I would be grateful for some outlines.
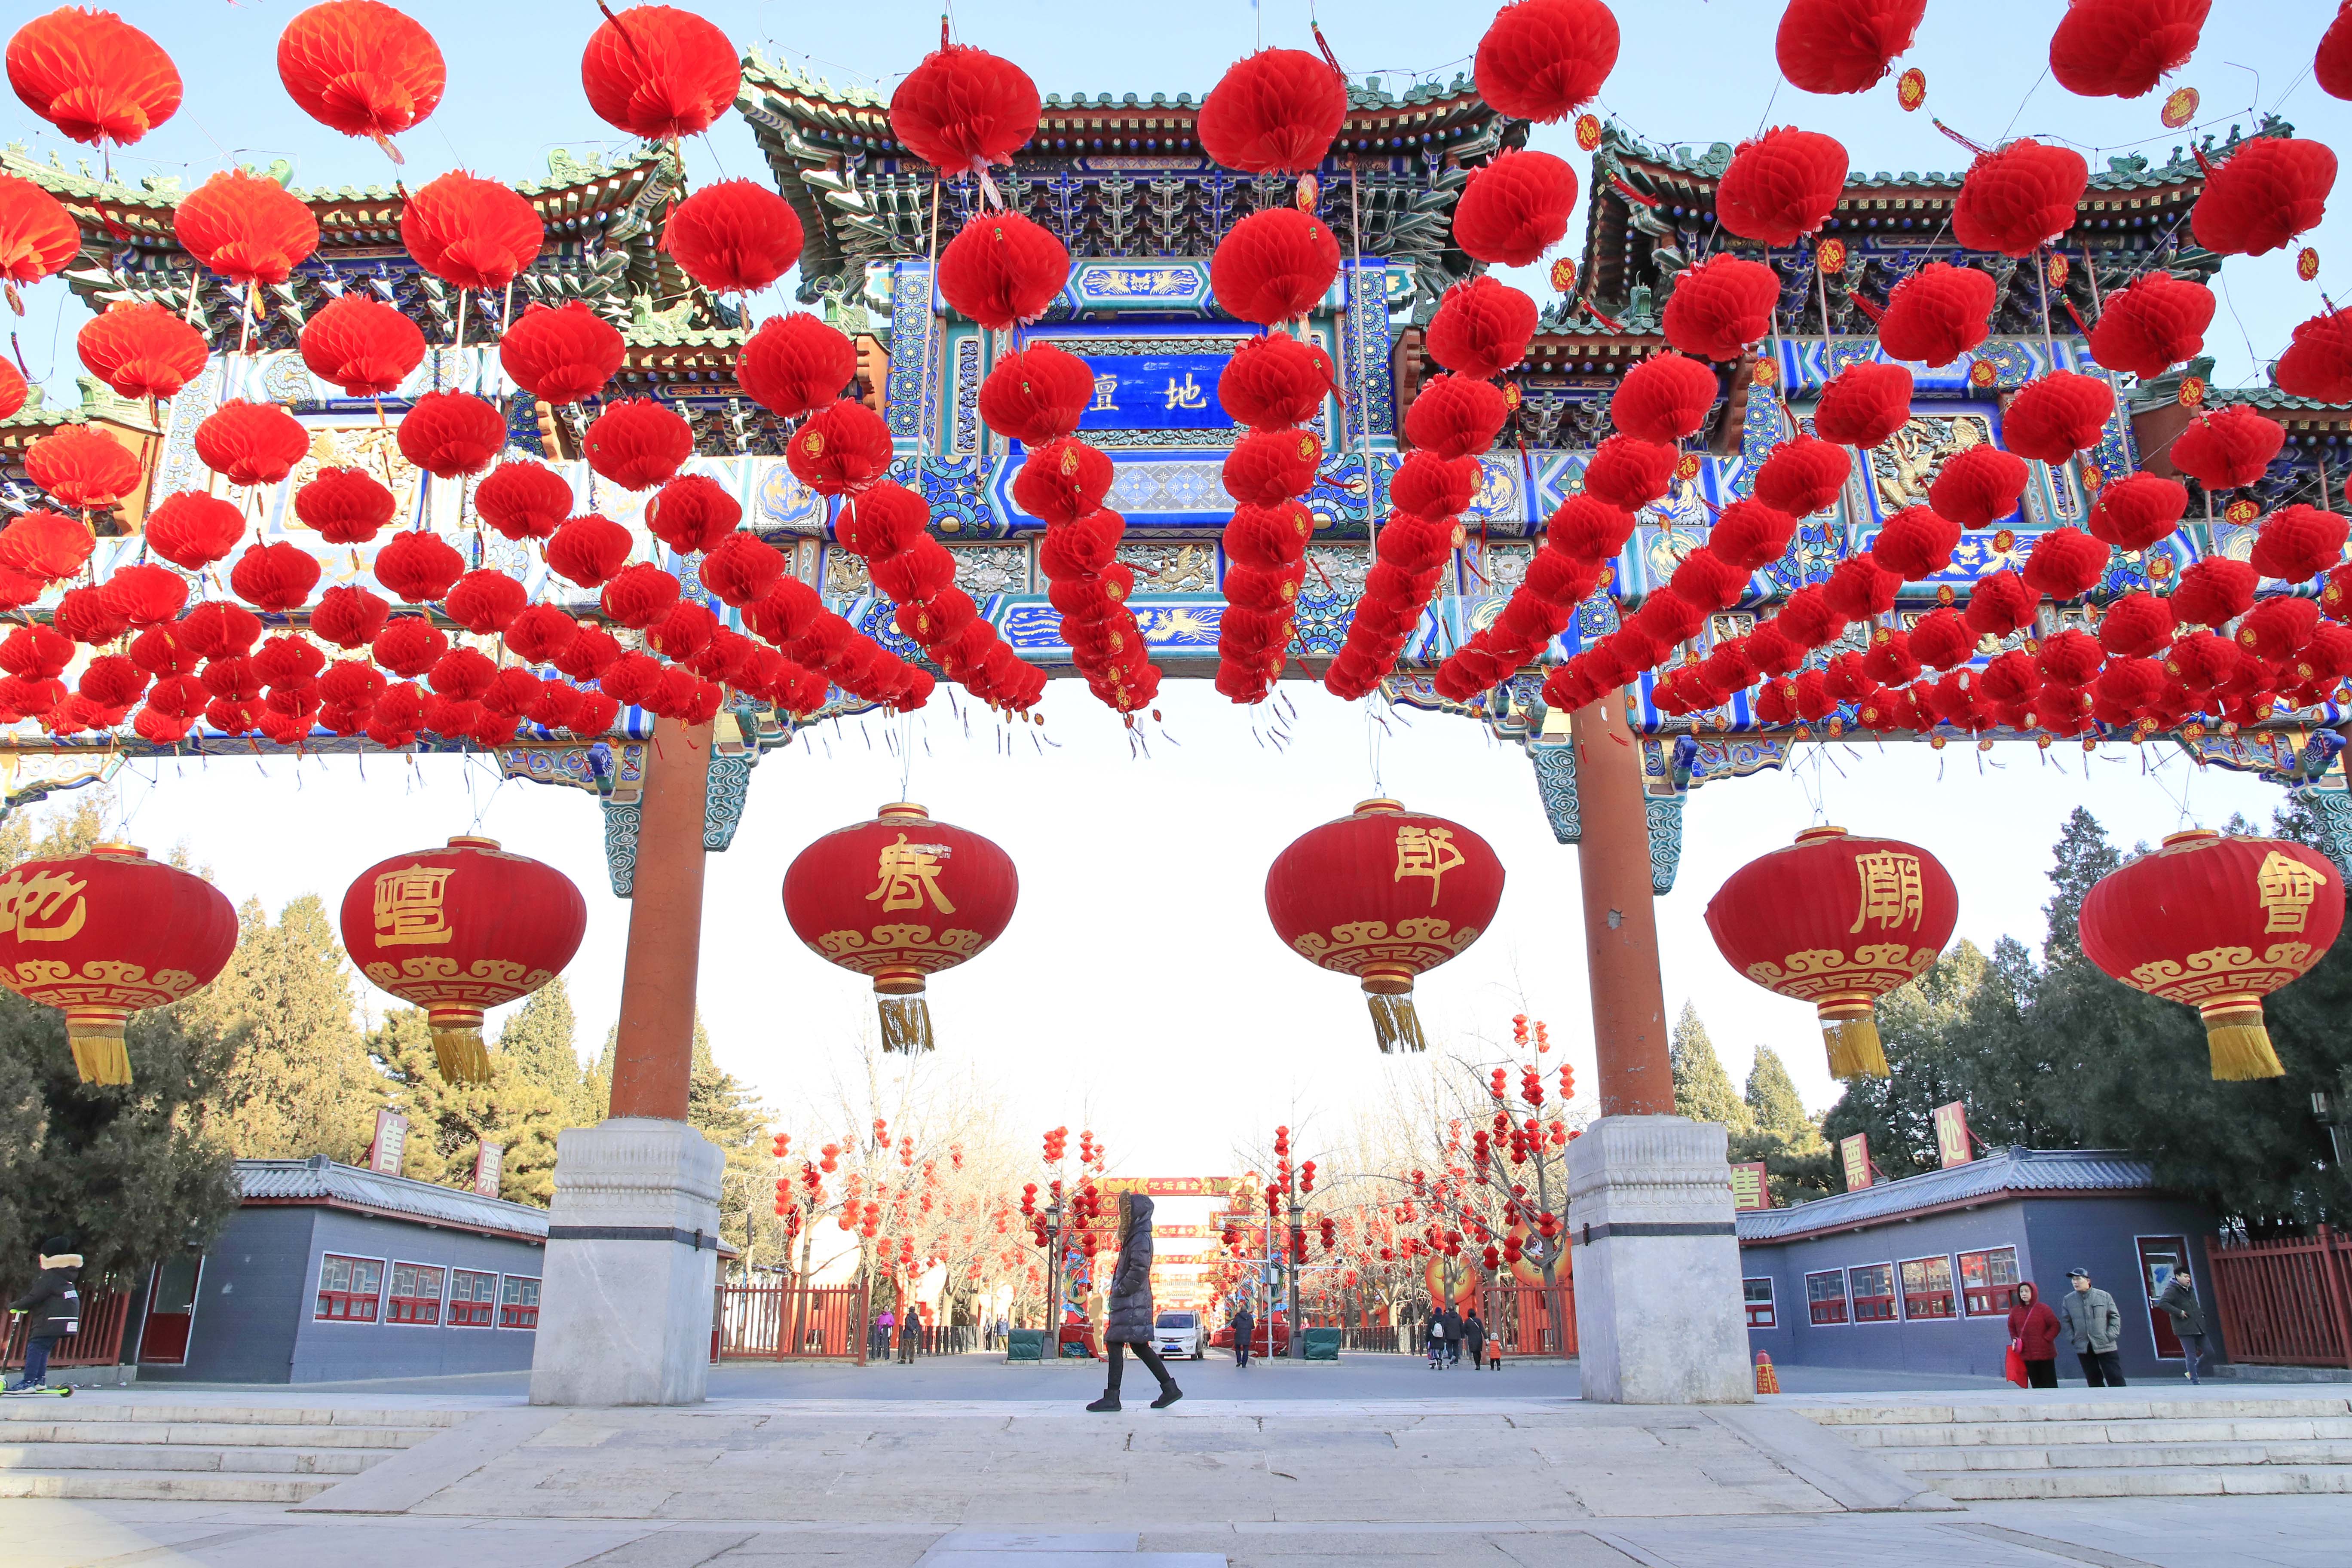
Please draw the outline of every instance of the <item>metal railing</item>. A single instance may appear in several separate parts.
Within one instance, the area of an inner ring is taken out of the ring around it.
[[[2225,1234],[2208,1248],[2212,1294],[2225,1351],[2231,1361],[2252,1363],[2352,1367],[2352,1238],[2324,1225],[2311,1237],[2234,1242]]]
[[[55,1341],[48,1363],[52,1367],[112,1366],[120,1362],[131,1291],[103,1285],[80,1290],[82,1311],[79,1332]],[[0,1352],[0,1367],[15,1368],[23,1366],[29,1319],[18,1318],[5,1332],[5,1352]],[[0,1300],[12,1300],[20,1292],[9,1289]]]

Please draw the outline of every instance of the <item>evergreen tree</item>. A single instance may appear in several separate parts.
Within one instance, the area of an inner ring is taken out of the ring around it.
[[[1768,1189],[1776,1205],[1801,1202],[1834,1192],[1832,1161],[1818,1122],[1808,1114],[1783,1062],[1769,1047],[1758,1046],[1742,1104],[1744,1125],[1732,1129],[1728,1156],[1737,1163],[1763,1162],[1767,1168]]]
[[[544,1205],[551,1202],[557,1133],[569,1123],[554,1095],[501,1051],[490,1054],[491,1078],[486,1084],[446,1083],[438,1072],[425,1013],[420,1008],[395,1009],[367,1038],[367,1051],[383,1079],[389,1100],[410,1121],[402,1174],[460,1189],[471,1188],[479,1148],[486,1141],[503,1146],[499,1195],[509,1200]]]
[[[1748,1107],[1733,1088],[1694,1005],[1686,1003],[1670,1037],[1670,1054],[1677,1113],[1693,1120],[1717,1122],[1735,1131],[1748,1131],[1754,1123]]]
[[[531,994],[499,1031],[497,1054],[509,1070],[546,1089],[557,1104],[565,1126],[590,1126],[602,1118],[603,1107],[588,1100],[588,1078],[580,1065],[574,1041],[576,1019],[563,980],[560,976]]]
[[[2121,866],[2124,858],[2107,840],[2103,829],[2089,811],[2078,805],[2068,817],[2053,852],[2055,862],[2050,876],[2054,896],[2044,907],[2048,923],[2042,959],[2051,964],[2083,961],[2078,924],[2082,903],[2095,884]]]
[[[1759,1045],[1746,1086],[1745,1104],[1756,1128],[1793,1145],[1819,1137],[1819,1128],[1808,1114],[1783,1062],[1770,1047]]]

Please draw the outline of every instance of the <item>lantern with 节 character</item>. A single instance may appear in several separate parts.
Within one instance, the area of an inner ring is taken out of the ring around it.
[[[148,858],[142,849],[108,842],[78,858],[27,860],[0,876],[0,984],[64,1013],[72,1056],[81,1082],[120,1086],[131,1082],[123,1029],[130,1013],[175,1003],[213,981],[234,953],[238,933],[237,918],[226,897],[200,878]]]
[[[2325,955],[2342,928],[2346,908],[2343,874],[2323,853],[2291,840],[2225,835],[2201,829],[2173,834],[2160,847],[2103,878],[2084,900],[2078,923],[2084,953],[2107,974],[2138,990],[2199,1009],[2207,1028],[2213,1079],[2230,1080],[2280,1077],[2284,1072],[2267,1036],[2262,998],[2305,973]]]
[[[1011,858],[991,839],[930,818],[921,805],[902,802],[881,806],[876,818],[831,832],[803,850],[789,867],[782,888],[785,912],[796,934],[817,955],[873,980],[885,1050],[912,1053],[935,1046],[925,994],[928,976],[966,962],[992,943],[1007,926],[1018,900],[1018,876]]]
[[[1352,814],[1308,831],[1282,852],[1269,869],[1265,891],[1268,916],[1283,942],[1318,966],[1359,978],[1370,1007],[1377,1042],[1383,1052],[1426,1048],[1412,997],[1415,977],[1459,955],[1488,927],[1499,903],[1506,874],[1492,848],[1475,832],[1442,817],[1408,811],[1395,800],[1381,798],[1360,802]]]
[[[361,972],[377,987],[425,1011],[439,1071],[447,1082],[488,1082],[491,1069],[481,1035],[484,1010],[525,997],[559,975],[576,952],[585,931],[585,901],[572,880],[542,862],[501,850],[495,839],[459,835],[444,847],[395,856],[367,869],[347,889],[339,914],[345,946]]]
[[[1779,994],[1816,1005],[1833,1075],[1841,1079],[1889,1076],[1874,1018],[1874,1000],[1916,977],[1935,963],[1957,923],[1957,893],[1949,875],[1931,854],[1907,842],[1850,837],[1843,828],[1824,826],[1801,832],[1793,845],[1766,855],[1733,872],[1706,908],[1706,921],[1726,960],[1748,978]]]

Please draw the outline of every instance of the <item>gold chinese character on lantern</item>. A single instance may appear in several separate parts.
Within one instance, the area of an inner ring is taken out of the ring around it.
[[[955,907],[940,888],[938,879],[943,870],[940,846],[910,844],[903,832],[893,844],[883,846],[877,859],[877,887],[866,895],[867,901],[881,900],[884,912],[923,908],[927,900],[941,913],[955,913]]]
[[[455,934],[443,917],[446,885],[455,868],[422,865],[396,868],[380,875],[374,883],[373,911],[379,945],[437,945],[448,942]]]
[[[14,934],[20,942],[61,942],[72,939],[82,929],[87,917],[86,883],[69,873],[45,869],[30,873],[21,868],[0,884],[0,934]]]
[[[1874,920],[1885,931],[1906,925],[1916,926],[1923,918],[1924,910],[1920,859],[1917,856],[1888,852],[1857,855],[1854,863],[1862,884],[1857,917],[1848,934],[1858,933]]]
[[[2308,913],[2318,889],[2327,883],[2326,874],[2295,858],[2273,851],[2267,855],[2257,874],[2257,893],[2265,916],[2265,933],[2303,933],[2305,929]]]
[[[1465,857],[1452,841],[1452,830],[1445,828],[1428,829],[1413,824],[1400,825],[1395,841],[1397,856],[1392,881],[1401,882],[1409,877],[1424,877],[1432,880],[1431,905],[1437,903],[1444,873],[1465,863]]]

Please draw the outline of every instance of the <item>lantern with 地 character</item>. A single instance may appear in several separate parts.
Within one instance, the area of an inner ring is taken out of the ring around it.
[[[377,863],[354,880],[343,898],[340,919],[345,947],[362,973],[376,986],[425,1011],[439,1069],[447,1082],[484,1082],[491,1074],[480,1031],[484,1011],[533,993],[557,976],[575,954],[585,931],[585,903],[576,886],[554,868],[504,850],[489,837],[458,836],[442,848],[408,853]]]
[[[2078,922],[2084,953],[2107,974],[2138,990],[2199,1009],[2207,1027],[2213,1079],[2232,1080],[2282,1076],[2284,1070],[2268,1039],[2262,998],[2308,972],[2326,952],[2343,926],[2346,902],[2342,872],[2321,852],[2286,839],[2224,835],[2200,829],[2169,835],[2158,848],[2125,865],[2098,882],[2084,900]]]
[[[1770,852],[1734,872],[1706,907],[1706,923],[1726,960],[1752,981],[1780,994],[1817,1005],[1832,1074],[1841,1079],[1889,1076],[1873,1013],[1874,999],[1914,979],[1936,962],[1957,921],[1957,893],[1948,873],[1927,851],[1901,841],[1850,837],[1843,827],[1808,828],[1791,847]]]
[[[996,844],[976,833],[932,820],[921,805],[902,802],[881,806],[876,817],[822,837],[795,858],[786,873],[782,894],[788,920],[804,944],[828,962],[870,977],[877,995],[884,1049],[910,1053],[933,1048],[935,1042],[924,994],[928,976],[968,961],[990,945],[1008,925],[1018,898],[1018,876],[1013,862]]]
[[[0,878],[0,982],[32,1000],[64,1011],[75,1066],[83,1083],[125,1086],[132,1080],[122,1032],[130,1013],[177,1002],[213,981],[229,959],[237,942],[238,921],[227,899],[203,879],[148,858],[142,848],[109,842],[74,858],[26,860]]]
[[[1442,817],[1408,811],[1395,800],[1378,798],[1360,803],[1351,815],[1317,827],[1289,845],[1269,869],[1265,893],[1268,915],[1280,939],[1311,963],[1359,978],[1371,1010],[1376,1039],[1382,1052],[1426,1048],[1412,998],[1414,977],[1452,959],[1473,943],[1491,921],[1502,894],[1505,870],[1491,847],[1476,833]]]

